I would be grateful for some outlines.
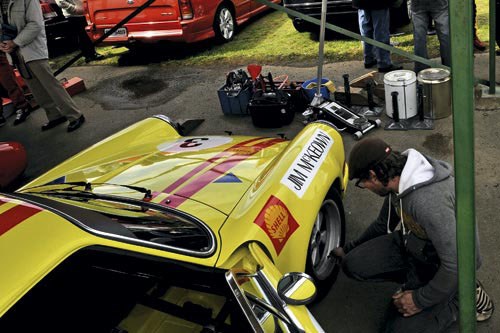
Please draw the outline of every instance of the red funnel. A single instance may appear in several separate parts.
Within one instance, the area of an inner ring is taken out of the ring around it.
[[[255,81],[261,72],[262,71],[262,67],[261,65],[253,64],[249,64],[247,67],[247,69],[250,75],[254,81]]]

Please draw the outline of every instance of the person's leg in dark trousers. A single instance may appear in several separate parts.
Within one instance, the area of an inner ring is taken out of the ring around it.
[[[3,52],[0,52],[0,83],[6,91],[8,96],[12,101],[15,108],[19,110],[28,109],[29,105],[21,89],[18,85],[16,81],[12,66],[9,63],[6,56]]]
[[[404,283],[408,267],[407,261],[402,250],[400,236],[398,233],[392,233],[375,238],[356,247],[346,254],[343,260],[342,265],[343,270],[346,275],[354,279],[361,281],[391,281],[399,283]]]
[[[440,54],[443,65],[451,67],[451,54],[450,39],[449,18],[448,9],[430,13],[435,23],[437,33],[440,44]]]
[[[39,104],[46,112],[48,120],[51,121],[61,118],[63,116],[71,122],[79,119],[82,115],[73,100],[59,82],[53,75],[47,59],[29,61],[27,65],[34,76],[30,79],[24,79]]]
[[[390,281],[400,283],[407,282],[405,277],[409,276],[410,264],[401,243],[401,238],[399,233],[394,233],[375,238],[356,247],[348,253],[343,260],[342,267],[345,274],[350,277],[362,281]],[[389,333],[430,333],[441,332],[452,324],[457,319],[457,307],[455,298],[450,301],[424,310],[418,314],[410,317],[404,317],[400,314],[392,303],[392,299],[380,332]]]
[[[372,39],[374,38],[373,31],[374,33],[373,26],[373,21],[371,17],[371,11],[367,10],[359,9],[358,12],[358,20],[360,32],[361,35]],[[364,61],[365,67],[369,68],[377,64],[377,60],[375,54],[375,50],[373,46],[368,43],[362,42],[363,47],[363,51]]]
[[[428,11],[420,11],[418,12],[412,12],[412,19],[414,39],[414,54],[421,57],[428,59],[427,44],[427,30],[429,23],[430,19]],[[415,61],[415,72],[417,73],[422,70],[430,66]]]
[[[79,46],[85,58],[91,58],[96,54],[95,48],[87,34],[85,30],[87,23],[85,16],[71,16],[66,19],[70,22],[72,29],[77,36],[79,41]]]
[[[458,315],[458,300],[454,298],[448,301],[423,310],[417,314],[410,317],[404,317],[398,312],[392,301],[386,314],[383,326],[380,330],[380,332],[387,333],[431,333],[450,332],[448,329],[457,321]]]

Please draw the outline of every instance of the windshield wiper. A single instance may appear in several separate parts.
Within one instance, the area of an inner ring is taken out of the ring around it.
[[[149,202],[152,198],[152,194],[151,190],[146,188],[137,186],[129,185],[118,184],[108,183],[101,183],[79,182],[62,182],[64,183],[52,184],[48,184],[40,185],[28,188],[23,190],[23,192],[29,190],[47,186],[56,185],[69,185],[68,187],[57,189],[52,189],[44,190],[37,193],[53,193],[61,191],[74,191],[92,194],[97,195],[91,191],[93,186],[107,185],[121,187],[133,190],[140,193],[144,193],[143,201]],[[84,187],[83,191],[79,190],[75,190],[75,187]]]

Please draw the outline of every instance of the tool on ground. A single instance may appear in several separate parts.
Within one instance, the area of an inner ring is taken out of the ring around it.
[[[400,120],[398,101],[398,97],[399,93],[397,91],[393,91],[392,93],[391,91],[392,103],[392,108],[393,112],[392,115],[392,119],[385,127],[386,130],[405,130],[407,129],[407,125],[405,120]]]
[[[429,130],[434,129],[434,123],[432,118],[426,119],[424,113],[423,87],[423,84],[417,84],[417,112],[418,118],[409,122],[408,129],[412,129]]]
[[[363,116],[360,116],[353,112],[349,109],[338,103],[333,101],[325,101],[318,106],[312,106],[306,110],[303,114],[307,123],[312,121],[321,120],[325,120],[333,124],[339,132],[346,132],[351,133],[356,140],[359,140],[365,134],[373,129],[381,126],[382,122],[378,119],[374,120],[370,120]]]
[[[251,77],[254,82],[255,82],[261,73],[262,69],[262,66],[257,64],[251,64],[247,65],[247,70]]]
[[[379,117],[382,115],[383,111],[383,107],[377,106],[375,102],[374,101],[374,86],[375,84],[373,80],[368,80],[366,83],[367,98],[368,102],[368,107],[362,107],[357,113],[360,115],[367,117]]]
[[[259,80],[262,82],[256,86],[256,90],[253,94],[248,104],[248,111],[251,115],[254,126],[265,128],[276,128],[290,124],[293,120],[295,112],[295,109],[292,102],[291,94],[276,86],[271,73],[267,74],[267,84],[261,74]],[[283,83],[281,83],[279,87],[283,87]]]
[[[349,74],[343,74],[344,86],[345,100],[345,104],[348,108],[352,107],[351,95],[350,91]]]

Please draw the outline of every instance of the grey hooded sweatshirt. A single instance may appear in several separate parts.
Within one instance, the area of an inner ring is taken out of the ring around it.
[[[346,253],[356,246],[376,237],[398,230],[401,235],[406,252],[411,259],[436,268],[434,273],[420,285],[407,289],[414,289],[413,297],[416,305],[422,309],[450,300],[456,297],[458,287],[457,274],[457,261],[455,199],[454,179],[451,167],[448,163],[425,156],[412,148],[402,153],[407,156],[407,161],[400,177],[399,188],[399,194],[392,194],[386,198],[378,217],[363,234],[360,238],[344,246]],[[476,231],[476,266],[480,266],[479,244]]]

